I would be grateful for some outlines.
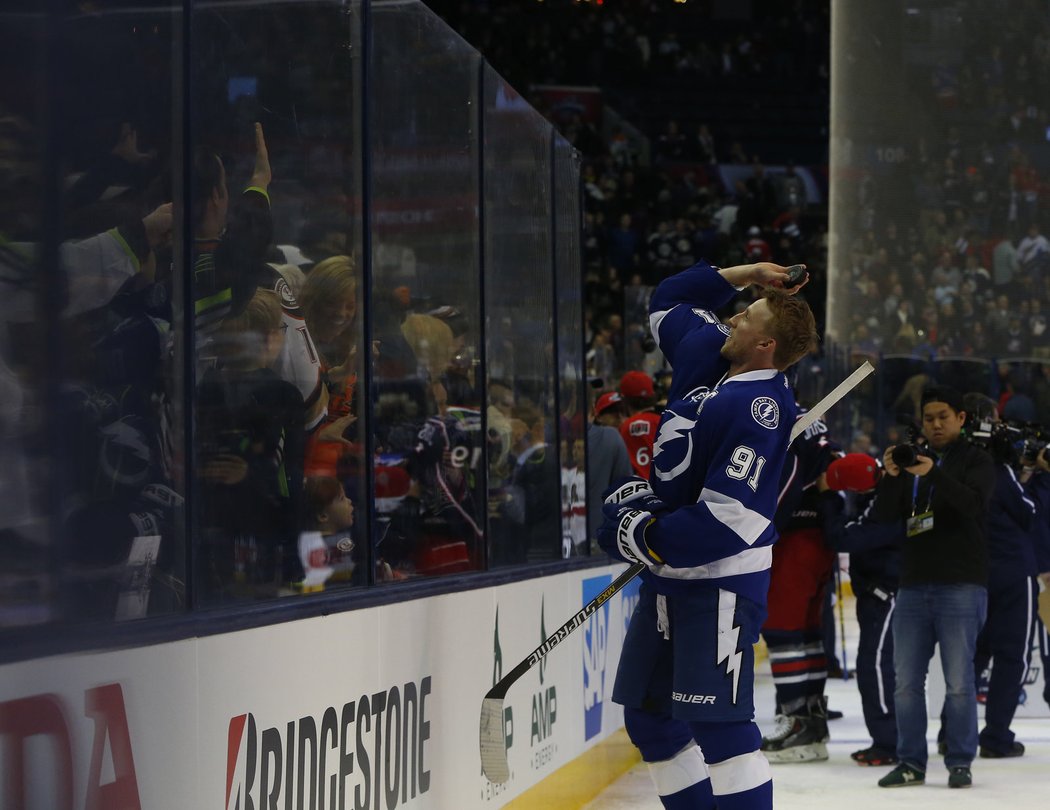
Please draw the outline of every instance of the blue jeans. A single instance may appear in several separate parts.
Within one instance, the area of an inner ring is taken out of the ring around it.
[[[927,726],[925,682],[935,645],[939,644],[946,687],[944,710],[945,739],[948,749],[945,761],[946,767],[969,766],[977,753],[978,734],[974,660],[977,637],[985,621],[987,610],[987,589],[971,584],[905,586],[899,589],[893,621],[893,635],[896,687],[894,697],[898,732],[897,753],[900,761],[925,772],[928,756],[926,736]]]

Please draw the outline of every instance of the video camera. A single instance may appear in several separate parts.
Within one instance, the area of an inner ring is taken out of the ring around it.
[[[1033,466],[1041,452],[1050,444],[1050,431],[1036,423],[1017,423],[1006,421],[994,421],[985,419],[977,423],[972,430],[966,431],[970,442],[984,449],[991,454],[996,461],[1014,466]]]

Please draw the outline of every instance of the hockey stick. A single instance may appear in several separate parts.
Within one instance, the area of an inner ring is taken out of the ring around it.
[[[838,618],[839,620],[839,643],[841,650],[841,658],[842,680],[849,680],[848,659],[846,645],[846,635],[843,600],[844,596],[843,584],[841,571],[836,554],[835,571],[836,594]]]
[[[817,403],[814,407],[798,418],[792,429],[789,440],[789,444],[821,417],[847,393],[857,386],[861,381],[875,371],[870,361],[866,360],[860,366]]]
[[[490,782],[500,784],[508,780],[510,775],[507,753],[504,713],[504,699],[511,685],[584,622],[645,568],[644,564],[638,563],[626,569],[622,574],[549,637],[526,658],[489,690],[483,699],[480,718],[480,749],[483,772]]]
[[[489,690],[483,698],[480,717],[480,749],[483,772],[490,782],[500,784],[508,780],[510,775],[507,753],[504,714],[504,700],[509,689],[516,681],[543,658],[640,573],[646,567],[639,563],[629,567],[603,591],[583,607]],[[789,444],[793,441],[862,380],[875,370],[869,361],[862,365],[805,414],[797,420],[790,433]]]

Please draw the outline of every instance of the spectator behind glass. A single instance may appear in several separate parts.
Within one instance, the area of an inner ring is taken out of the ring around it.
[[[358,563],[352,555],[356,546],[350,530],[354,523],[354,507],[339,481],[329,476],[312,476],[305,479],[303,497],[303,529],[299,537],[299,558],[304,569],[303,592],[322,591],[327,583],[351,583]]]
[[[357,273],[353,256],[340,255],[331,257],[317,263],[309,273],[302,291],[300,304],[305,320],[320,356],[323,371],[331,384],[338,384],[356,377],[356,361],[358,334],[357,325]]]
[[[300,309],[319,359],[322,378],[328,394],[327,414],[320,430],[309,439],[307,454],[307,474],[339,475],[340,467],[349,455],[358,456],[360,447],[344,438],[357,419],[358,408],[355,399],[358,366],[357,275],[353,257],[341,255],[328,258],[316,264],[310,272],[302,289]]]
[[[273,227],[268,190],[272,177],[267,148],[261,124],[255,125],[256,158],[252,176],[238,204],[231,213],[226,171],[223,161],[217,153],[205,147],[198,147],[194,155],[192,201],[194,249],[195,305],[199,374],[215,360],[211,339],[222,320],[234,307],[241,308],[254,292],[257,268],[263,263],[272,238]]]
[[[221,365],[205,373],[198,390],[199,473],[201,494],[201,577],[209,600],[284,595],[303,577],[297,550],[302,480],[304,403],[297,387],[280,379],[271,367],[281,352],[286,335],[280,302],[274,293],[257,290],[241,313],[226,317],[216,338]]]
[[[555,488],[559,473],[556,447],[548,443],[545,416],[541,409],[531,401],[519,399],[511,420],[512,432],[512,453],[516,457],[511,486],[515,497],[520,498],[523,506],[523,523],[521,527],[522,554],[529,561],[555,559],[560,557],[558,493]]]
[[[452,356],[442,376],[442,380],[450,407],[457,409],[463,408],[476,409],[480,407],[480,398],[475,371],[476,360],[474,343],[471,339],[469,319],[457,308],[449,305],[443,305],[426,313],[447,324],[452,332]]]
[[[586,447],[584,439],[568,437],[561,439],[560,450],[562,465],[560,473],[562,516],[562,558],[588,554],[586,526]]]
[[[272,243],[273,227],[268,188],[272,179],[268,150],[261,125],[255,123],[255,161],[250,181],[236,205],[231,207],[225,166],[218,154],[205,147],[199,147],[194,154],[193,212],[196,352],[199,378],[211,367],[220,361],[214,337],[224,318],[233,311],[241,311],[256,290],[261,288],[276,292],[282,306],[284,322],[290,329],[274,368],[281,377],[297,386],[305,402],[304,429],[314,429],[324,418],[328,400],[328,390],[321,382],[320,368],[308,329],[303,322],[298,301],[289,284],[275,266],[265,261]]]
[[[408,467],[418,500],[414,531],[416,538],[410,563],[402,560],[402,565],[421,575],[435,575],[469,570],[481,566],[484,534],[478,502],[476,466],[481,454],[480,413],[455,409],[454,413],[448,408],[447,393],[442,379],[454,356],[455,339],[449,324],[431,315],[409,314],[400,328],[416,359],[417,373],[415,381],[423,390],[425,413],[410,421],[415,439],[407,455]]]

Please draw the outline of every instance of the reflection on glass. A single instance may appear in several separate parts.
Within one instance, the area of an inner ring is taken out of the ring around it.
[[[173,368],[173,290],[179,278],[171,266],[172,211],[171,176],[179,169],[170,156],[170,121],[165,101],[172,81],[170,18],[164,4],[143,4],[133,14],[141,30],[100,3],[91,17],[50,14],[5,16],[1,22],[0,181],[4,191],[0,214],[0,314],[0,431],[3,435],[0,468],[0,624],[22,624],[59,618],[121,620],[174,610],[184,605],[184,554],[181,540],[183,491],[175,457],[177,388]],[[58,134],[59,161],[45,165],[46,123]],[[39,98],[47,63],[54,67],[55,94]],[[115,99],[146,96],[133,110]],[[124,54],[118,66],[111,57],[116,49]]]
[[[585,430],[587,405],[584,383],[582,320],[582,287],[579,233],[579,157],[571,145],[558,136],[554,142],[555,275],[558,326],[557,339],[557,357],[561,474],[562,556],[589,555],[587,528],[587,491]]]
[[[482,58],[419,2],[372,3],[369,184],[364,175],[359,2],[127,3],[102,0],[62,18],[51,3],[41,15],[0,16],[0,181],[0,404],[0,626],[73,619],[128,619],[232,602],[482,569],[488,565],[554,559],[578,549],[582,439],[575,158],[567,144],[552,168],[551,128],[490,70],[485,99],[479,93]],[[363,255],[363,228],[372,236],[372,255]],[[45,161],[47,145],[57,145],[57,160]],[[482,258],[489,294],[481,300]]]
[[[253,3],[232,8],[197,10],[192,25],[194,165],[191,205],[196,374],[196,477],[201,503],[195,535],[201,600],[206,603],[316,592],[332,586],[368,582],[361,533],[367,530],[358,384],[361,374],[363,333],[358,311],[360,223],[353,218],[360,183],[353,143],[358,126],[355,85],[356,4]],[[299,45],[305,36],[315,45],[305,52]]]
[[[375,341],[374,426],[378,526],[374,534],[377,580],[390,581],[475,570],[484,567],[483,414],[476,359],[479,355],[478,159],[477,98],[478,55],[422,4],[389,3],[373,5],[374,34],[372,179],[373,295],[370,303]]]
[[[484,82],[485,148],[485,226],[488,405],[503,417],[489,420],[494,426],[506,421],[507,453],[489,462],[490,565],[501,566],[563,557],[562,507],[560,494],[559,421],[555,392],[557,374],[554,323],[554,274],[550,128],[497,73],[486,67]]]

